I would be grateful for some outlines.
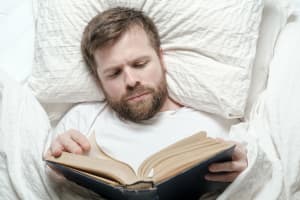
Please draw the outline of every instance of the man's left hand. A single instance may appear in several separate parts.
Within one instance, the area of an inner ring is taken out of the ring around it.
[[[228,141],[236,145],[234,151],[232,155],[232,161],[219,163],[214,163],[209,166],[209,171],[210,173],[205,176],[205,179],[210,181],[227,182],[233,182],[239,174],[247,168],[248,164],[247,155],[247,151],[245,147],[245,146],[240,143],[232,141]]]

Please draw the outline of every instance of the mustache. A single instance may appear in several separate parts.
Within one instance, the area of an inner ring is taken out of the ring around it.
[[[123,95],[122,99],[126,99],[125,100],[138,95],[145,93],[153,93],[155,90],[153,88],[147,87],[141,85],[137,86],[134,88],[126,91],[128,92],[124,95]]]

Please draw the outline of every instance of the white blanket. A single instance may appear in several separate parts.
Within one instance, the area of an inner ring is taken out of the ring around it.
[[[249,168],[218,197],[221,199],[295,199],[299,185],[299,166],[300,156],[297,150],[300,138],[297,134],[299,127],[299,112],[293,112],[294,108],[299,108],[298,103],[300,99],[292,90],[300,91],[298,83],[298,88],[290,86],[289,90],[280,91],[280,96],[276,91],[270,90],[263,95],[254,113],[250,122],[237,125],[231,130],[231,136],[248,142]],[[62,179],[52,178],[46,174],[45,164],[42,160],[42,154],[45,143],[49,134],[50,126],[49,121],[46,114],[29,90],[8,79],[1,72],[0,79],[0,121],[1,125],[0,134],[1,138],[0,145],[0,193],[1,199],[28,199],[32,200],[61,199],[73,199],[96,198],[93,194],[80,190],[74,184],[66,182]],[[292,94],[294,101],[284,101],[284,99],[291,99]],[[281,95],[283,91],[286,95]]]
[[[10,79],[0,70],[0,157],[0,200],[15,200],[19,199],[24,200],[77,199],[96,199],[83,190],[79,193],[77,187],[70,183],[61,183],[63,180],[47,175],[47,169],[42,159],[42,153],[51,128],[49,120],[46,113],[35,98],[27,88],[18,84]]]
[[[231,136],[248,140],[249,162],[249,168],[236,181],[229,186],[219,199],[263,199],[300,199],[300,150],[300,111],[300,81],[298,77],[300,73],[300,67],[290,68],[289,73],[285,68],[289,66],[286,62],[281,69],[272,69],[270,76],[270,81],[268,89],[261,97],[249,122],[238,125],[232,129]],[[75,185],[58,178],[52,178],[46,175],[45,163],[41,160],[43,149],[49,134],[50,126],[47,115],[28,89],[12,81],[0,70],[0,200],[7,200],[60,200],[98,199],[94,195],[78,189]],[[1,43],[3,50],[0,55],[2,68],[10,73],[18,76],[17,80],[23,80],[29,75],[33,53],[32,43],[33,39],[33,23],[31,17],[31,1],[16,0],[1,2],[1,18],[2,26]],[[12,22],[19,22],[21,18],[23,25],[19,25],[12,28]],[[4,13],[9,11],[16,11],[9,16]],[[300,5],[300,0],[293,0],[296,4]],[[19,11],[26,7],[26,13]],[[300,6],[296,9],[300,14]],[[21,32],[24,39],[19,38]]]
[[[299,199],[300,156],[299,152],[300,136],[299,132],[300,124],[300,94],[299,96],[300,86],[298,76],[300,72],[299,67],[294,67],[287,72],[282,69],[273,69],[268,90],[260,98],[249,122],[239,124],[232,128],[230,136],[248,143],[249,168],[237,178],[217,199]],[[46,114],[38,102],[27,88],[10,80],[4,73],[0,72],[0,189],[0,199],[27,199],[31,200],[64,199],[97,199],[95,195],[82,189],[74,184],[65,181],[64,179],[47,175],[45,165],[42,159],[43,148],[50,134],[50,124]]]

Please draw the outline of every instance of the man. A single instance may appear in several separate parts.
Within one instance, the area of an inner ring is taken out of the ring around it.
[[[81,154],[90,151],[91,145],[86,136],[91,129],[96,130],[95,135],[97,143],[107,154],[125,161],[131,160],[135,164],[140,162],[143,158],[168,144],[194,133],[199,129],[208,126],[204,129],[212,136],[220,137],[219,131],[225,131],[221,128],[228,123],[214,116],[185,107],[176,102],[168,96],[165,73],[166,69],[160,44],[160,40],[157,29],[151,20],[141,12],[133,9],[117,7],[99,14],[90,21],[84,32],[81,46],[84,59],[105,94],[107,104],[100,106],[96,103],[78,106],[69,112],[60,124],[56,132],[60,133],[51,143],[47,153],[57,157],[64,151]],[[231,162],[217,163],[213,164],[208,168],[211,173],[206,176],[206,180],[232,182],[247,166],[247,154],[245,149],[241,144],[237,143]],[[144,146],[135,158],[128,158],[127,150],[132,148],[136,150],[135,145]],[[65,121],[73,121],[67,125]],[[76,119],[71,117],[77,114]],[[220,174],[214,172],[225,172]]]

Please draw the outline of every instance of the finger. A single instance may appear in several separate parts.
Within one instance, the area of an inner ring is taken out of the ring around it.
[[[51,155],[53,155],[55,157],[59,157],[61,154],[64,148],[60,142],[56,139],[52,142],[52,143],[50,147]]]
[[[236,146],[233,152],[232,157],[233,160],[239,160],[244,159],[244,161],[247,157],[247,150],[244,146],[240,144],[236,144]]]
[[[89,142],[87,138],[84,135],[77,131],[73,131],[71,132],[70,133],[71,137],[80,147],[81,145],[82,150],[86,152],[90,150],[91,147]]]
[[[43,158],[44,160],[48,158],[52,155],[51,149],[50,148],[44,153]]]
[[[67,134],[63,134],[59,136],[58,135],[58,139],[60,143],[63,147],[63,150],[68,152],[78,154],[82,154],[83,152],[83,150],[79,144],[70,137],[71,136]]]
[[[205,179],[210,181],[225,182],[232,182],[236,179],[239,174],[238,172],[232,172],[230,173],[214,174],[209,174],[205,175]]]
[[[247,165],[246,161],[242,161],[244,160],[240,161],[232,161],[220,163],[214,163],[210,165],[208,169],[209,169],[210,172],[240,172],[244,170],[247,166]]]
[[[233,161],[242,160],[246,160],[247,162],[247,148],[242,144],[238,142],[230,140],[226,140],[228,141],[223,141],[229,144],[231,144],[235,145],[235,147],[232,155],[232,159]]]

